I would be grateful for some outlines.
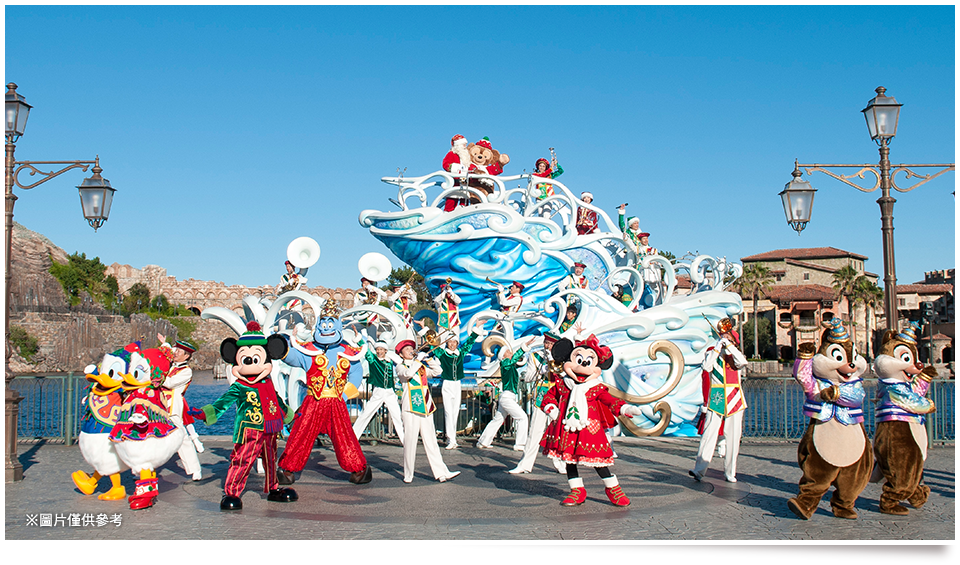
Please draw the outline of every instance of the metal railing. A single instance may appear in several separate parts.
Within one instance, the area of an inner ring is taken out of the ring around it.
[[[23,399],[20,404],[18,424],[18,439],[22,442],[45,440],[55,443],[72,444],[79,434],[81,419],[84,414],[83,401],[89,387],[84,375],[68,374],[17,376],[10,385]],[[743,389],[748,407],[743,419],[743,438],[794,440],[801,438],[809,421],[802,413],[804,394],[798,383],[790,377],[744,378]],[[465,379],[457,428],[460,438],[477,438],[494,415],[496,405],[488,387],[476,388],[474,379]],[[938,410],[928,418],[928,435],[934,443],[955,442],[955,380],[934,379],[926,396],[935,402]],[[386,408],[382,408],[368,426],[363,438],[380,441],[396,440],[396,436]],[[864,381],[867,397],[863,405],[864,422],[869,437],[873,437],[875,429],[874,415],[877,380]],[[445,436],[443,404],[439,380],[431,383],[431,393],[437,406],[433,416],[438,435]],[[532,386],[521,382],[520,403],[529,415],[535,410],[531,398]],[[513,442],[516,424],[509,417],[498,433],[499,442]]]
[[[81,403],[86,395],[89,385],[84,376],[69,373],[56,375],[16,376],[10,385],[22,398],[19,407],[18,430],[18,441],[28,443],[43,440],[53,443],[72,444],[79,434],[82,413]]]

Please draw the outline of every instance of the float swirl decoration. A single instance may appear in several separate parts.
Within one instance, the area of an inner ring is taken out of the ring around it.
[[[696,435],[691,422],[702,402],[700,371],[706,349],[713,341],[710,324],[743,311],[739,295],[724,290],[743,272],[741,267],[722,258],[698,254],[688,262],[672,262],[659,254],[639,258],[623,240],[619,228],[604,211],[578,199],[563,183],[551,178],[553,194],[540,200],[533,196],[535,185],[544,179],[530,174],[513,175],[453,174],[444,170],[420,177],[385,177],[380,180],[396,186],[398,211],[363,210],[358,222],[402,261],[424,277],[429,290],[435,293],[448,278],[460,297],[461,341],[466,339],[471,323],[482,324],[511,346],[547,331],[558,332],[566,317],[569,300],[580,304],[576,322],[614,351],[617,363],[603,374],[604,382],[618,395],[641,405],[644,413],[622,423],[634,435]],[[497,300],[498,283],[506,287],[515,280],[523,285],[521,310],[507,316]],[[586,266],[587,288],[558,291],[561,281],[571,273],[575,262]],[[491,361],[478,344],[465,359],[465,370],[479,375],[488,370]],[[574,224],[580,208],[597,213],[599,229],[590,235],[579,235]],[[633,293],[626,304],[611,295],[615,286],[624,285]],[[678,272],[688,272],[690,294],[678,294]],[[471,198],[469,205],[449,206],[450,200]],[[488,191],[472,187],[477,180],[485,181]],[[540,338],[532,347],[543,347]]]

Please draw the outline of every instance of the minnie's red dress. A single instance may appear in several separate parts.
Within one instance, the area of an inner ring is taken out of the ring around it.
[[[619,414],[625,402],[611,395],[606,385],[599,381],[585,393],[588,407],[588,426],[576,433],[566,429],[563,422],[571,396],[571,386],[575,383],[568,377],[564,377],[545,394],[540,408],[546,413],[550,406],[556,406],[560,411],[560,416],[549,424],[541,444],[544,454],[565,463],[596,467],[605,467],[613,464],[613,453],[604,430],[616,426],[616,420],[613,414]]]

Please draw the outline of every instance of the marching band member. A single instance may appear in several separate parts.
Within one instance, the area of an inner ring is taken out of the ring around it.
[[[529,338],[515,353],[507,346],[503,346],[499,352],[501,381],[502,392],[499,396],[497,410],[492,420],[488,423],[477,442],[477,447],[483,449],[490,448],[495,435],[504,422],[505,416],[509,416],[515,420],[517,425],[514,451],[524,451],[527,438],[528,418],[525,412],[519,403],[519,377],[517,366],[521,363],[532,342],[535,338]]]
[[[159,349],[171,358],[172,364],[163,381],[162,388],[165,397],[169,399],[169,406],[170,418],[176,426],[184,429],[185,433],[182,445],[177,452],[185,471],[195,481],[201,480],[202,476],[198,453],[203,451],[203,446],[193,425],[193,417],[186,413],[188,407],[184,395],[191,382],[193,375],[188,363],[192,355],[196,350],[196,346],[178,339],[172,347],[167,341],[164,335],[158,333],[158,338],[161,344]]]
[[[376,287],[373,281],[365,277],[360,277],[361,289],[354,295],[354,307],[359,306],[364,304],[375,305],[381,301],[387,299],[386,293]]]
[[[562,168],[559,164],[551,149],[551,162],[544,158],[539,158],[535,164],[535,171],[532,175],[537,177],[553,179],[559,176],[564,172]],[[543,200],[555,194],[553,184],[548,182],[539,182],[535,188],[536,201]]]
[[[579,235],[587,235],[597,232],[599,225],[599,217],[597,212],[584,207],[578,207],[577,216],[576,227]],[[581,200],[589,205],[593,200],[593,195],[589,192],[583,192],[581,196]]]
[[[410,484],[413,480],[418,438],[422,438],[426,455],[435,479],[442,483],[459,475],[461,471],[451,472],[444,463],[437,441],[435,428],[432,415],[436,408],[430,394],[428,379],[440,375],[442,371],[439,361],[422,353],[418,356],[415,342],[411,340],[404,340],[396,345],[396,353],[388,354],[395,365],[395,373],[403,385],[402,417],[405,434],[405,440],[403,446],[404,470],[404,482]]]
[[[445,347],[434,347],[430,353],[439,360],[442,370],[442,394],[444,413],[445,430],[448,442],[446,449],[451,450],[457,448],[457,424],[462,398],[462,388],[461,381],[464,377],[464,357],[470,350],[479,336],[486,333],[484,329],[474,327],[465,342],[458,347],[459,334],[450,334],[445,343]]]
[[[688,472],[697,482],[701,480],[712,458],[721,426],[725,437],[724,470],[725,477],[728,482],[736,482],[736,467],[740,441],[743,416],[746,405],[741,388],[741,371],[747,364],[747,360],[737,347],[739,338],[729,317],[718,321],[717,328],[720,335],[718,343],[708,349],[702,367],[703,390],[704,404],[701,408],[703,420],[703,428],[694,469]]]
[[[277,295],[294,290],[299,290],[306,284],[307,280],[306,274],[309,268],[300,268],[299,272],[295,272],[295,266],[287,259],[284,263],[287,272],[281,278],[281,282],[277,285],[276,290]],[[298,298],[289,303],[288,307],[297,310],[302,310],[302,303]]]
[[[416,301],[416,296],[413,290],[409,286],[409,282],[402,285],[393,286],[393,293],[385,297],[395,313],[396,313],[405,321],[407,328],[411,328],[413,320],[410,311],[410,305]]]
[[[524,289],[524,285],[518,281],[513,281],[508,291],[502,284],[496,283],[498,288],[498,299],[503,313],[508,316],[515,314],[520,310],[523,300],[521,293]]]
[[[544,350],[542,355],[535,352],[533,356],[539,366],[539,370],[531,375],[539,377],[534,387],[535,394],[532,403],[534,408],[529,425],[529,435],[526,440],[522,457],[515,468],[507,471],[512,474],[531,473],[549,419],[540,406],[544,396],[560,377],[561,365],[553,361],[550,350],[559,338],[548,332],[544,335]],[[559,473],[566,473],[566,465],[557,459],[550,459]]]
[[[438,315],[438,327],[449,331],[458,336],[460,332],[459,306],[461,299],[452,289],[450,282],[452,281],[448,278],[446,284],[441,285],[441,291],[434,299]]]
[[[368,363],[369,371],[366,382],[373,388],[373,392],[366,402],[362,411],[353,425],[353,430],[358,440],[380,407],[386,405],[401,445],[404,443],[404,431],[400,408],[394,389],[394,365],[387,357],[388,349],[386,343],[380,341],[375,343],[376,354],[367,349],[365,353],[365,357]]]

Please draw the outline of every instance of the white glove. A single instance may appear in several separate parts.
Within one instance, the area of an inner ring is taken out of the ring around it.
[[[417,355],[416,359],[421,362],[426,358],[427,354],[426,352],[419,352]]]
[[[701,405],[699,411],[701,414],[705,414],[708,410],[706,405]]]
[[[635,405],[625,404],[621,409],[621,415],[626,416],[637,416],[642,415],[642,411],[640,407]]]
[[[404,359],[397,354],[396,352],[392,351],[388,351],[386,355],[387,359],[396,365],[399,365],[403,363]]]
[[[194,434],[190,436],[190,437],[198,453],[204,453],[204,447],[200,440],[198,435]]]
[[[559,409],[556,405],[548,406],[545,412],[550,422],[554,421],[559,417],[560,413]]]
[[[488,336],[489,331],[478,325],[475,325],[472,329],[472,331],[478,335],[478,338],[484,338],[487,334]]]

